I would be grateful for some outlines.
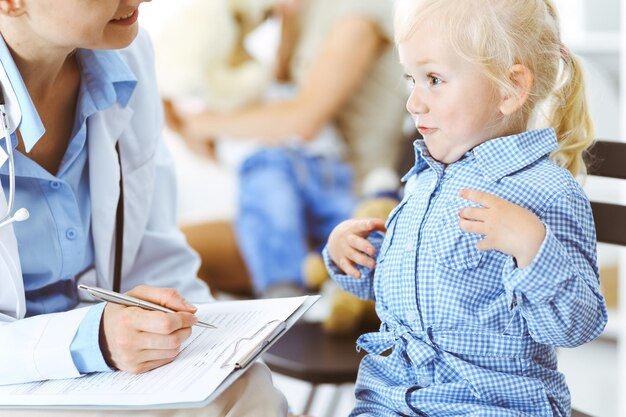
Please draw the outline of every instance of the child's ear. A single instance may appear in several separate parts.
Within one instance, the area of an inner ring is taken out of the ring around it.
[[[23,14],[25,10],[23,6],[23,0],[0,0],[0,14],[2,14],[11,17],[15,17],[19,16]]]
[[[514,88],[514,94],[507,94],[503,95],[500,107],[500,112],[504,115],[510,115],[521,108],[524,105],[528,98],[533,84],[534,78],[532,72],[526,66],[519,64],[514,64],[508,71],[508,76]]]

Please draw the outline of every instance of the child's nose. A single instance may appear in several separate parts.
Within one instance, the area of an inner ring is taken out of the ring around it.
[[[424,100],[420,96],[419,92],[414,88],[411,93],[407,101],[406,106],[407,111],[411,114],[422,114],[426,113],[428,109]]]

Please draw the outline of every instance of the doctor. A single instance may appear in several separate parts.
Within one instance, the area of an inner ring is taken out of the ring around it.
[[[0,0],[0,79],[5,97],[9,132],[14,153],[15,187],[10,191],[9,161],[5,161],[6,142],[3,136],[0,157],[0,218],[7,212],[7,199],[14,192],[16,208],[27,208],[31,218],[0,227],[0,385],[39,380],[74,377],[90,372],[120,369],[135,373],[149,370],[174,360],[183,341],[190,335],[196,309],[185,300],[197,302],[211,299],[207,287],[195,277],[199,262],[175,226],[175,195],[172,162],[161,139],[162,115],[152,67],[152,49],[145,34],[138,34],[138,6],[146,0]],[[206,409],[182,411],[175,415],[280,416],[287,414],[284,397],[273,387],[267,367],[256,365]],[[81,294],[75,289],[78,282],[112,289],[113,283],[118,200],[123,204],[123,253],[121,257],[121,290],[180,312],[167,314],[104,303],[77,309]],[[54,411],[1,411],[1,415],[55,415]],[[123,179],[123,197],[120,201],[120,173]],[[121,415],[117,412],[97,412],[101,415]],[[73,415],[65,409],[57,415]]]

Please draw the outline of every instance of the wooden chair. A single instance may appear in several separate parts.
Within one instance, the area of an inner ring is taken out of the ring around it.
[[[588,174],[596,176],[619,179],[626,179],[626,143],[603,141],[597,141],[589,151],[586,158],[588,169]],[[626,206],[591,201],[598,242],[626,246]]]
[[[626,143],[598,140],[588,151],[585,159],[589,175],[615,179],[626,180]],[[622,246],[626,246],[626,206],[595,201],[591,201],[591,205],[593,213],[597,237],[598,242]],[[589,417],[588,415],[574,410],[571,417]]]
[[[312,388],[307,399],[303,414],[309,413],[319,384],[335,384],[338,388],[343,384],[352,383],[356,380],[359,364],[363,354],[355,352],[355,342],[359,335],[370,330],[361,328],[352,334],[339,337],[332,337],[323,332],[320,323],[301,322],[297,324],[271,348],[264,354],[263,358],[268,366],[275,372],[310,383]],[[626,179],[626,143],[597,141],[587,154],[586,158],[589,175],[621,179]],[[591,201],[598,241],[601,242],[626,246],[626,206]],[[333,398],[327,408],[327,415],[331,415],[336,407],[340,390],[336,389]],[[573,409],[571,417],[589,417],[591,416]]]

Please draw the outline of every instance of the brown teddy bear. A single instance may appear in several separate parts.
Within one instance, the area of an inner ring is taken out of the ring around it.
[[[303,264],[303,275],[307,284],[311,288],[320,290],[322,296],[330,299],[330,312],[323,322],[323,327],[328,334],[339,335],[349,333],[359,329],[373,329],[380,323],[375,311],[374,302],[370,300],[362,300],[340,288],[338,284],[329,278],[322,256],[318,252],[313,252],[308,255]],[[363,199],[358,205],[353,214],[353,218],[379,218],[386,219],[399,202],[397,175],[392,170],[380,169],[369,174],[364,182],[364,193],[369,196]]]

